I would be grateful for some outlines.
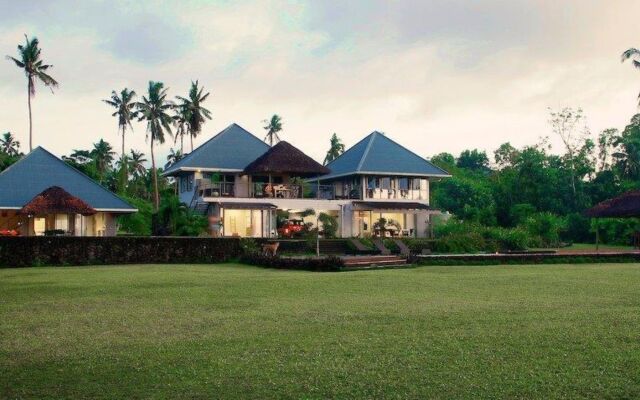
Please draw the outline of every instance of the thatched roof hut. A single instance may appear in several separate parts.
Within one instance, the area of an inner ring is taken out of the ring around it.
[[[293,176],[306,177],[310,177],[328,174],[330,170],[317,162],[292,145],[285,141],[281,141],[248,165],[244,170],[244,174],[288,174]]]
[[[627,192],[617,197],[606,200],[585,211],[586,216],[594,218],[617,218],[640,217],[640,190],[636,190]]]
[[[60,187],[56,186],[52,186],[37,195],[20,210],[20,214],[33,215],[56,214],[81,214],[86,216],[95,214],[96,210],[82,200],[72,195]]]

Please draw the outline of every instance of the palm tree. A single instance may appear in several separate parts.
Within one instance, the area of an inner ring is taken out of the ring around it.
[[[635,48],[630,48],[621,54],[621,61],[623,62],[629,59],[631,59],[633,64],[636,68],[640,69],[640,50]],[[639,102],[639,107],[640,105],[640,95],[638,96]]]
[[[154,190],[154,201],[155,211],[157,211],[159,206],[159,194],[157,172],[155,161],[154,148],[154,143],[157,142],[161,144],[165,141],[165,133],[172,135],[171,127],[173,120],[168,112],[174,107],[173,103],[167,100],[167,90],[162,82],[149,81],[148,97],[142,96],[142,102],[136,103],[139,114],[139,121],[147,120],[147,137],[150,142],[150,146],[152,166],[152,174]]]
[[[14,136],[9,132],[7,132],[2,135],[2,139],[0,139],[0,150],[6,154],[10,156],[18,156],[20,153],[20,142],[16,140]]]
[[[269,142],[270,146],[274,145],[274,138],[276,142],[280,141],[279,137],[278,132],[282,131],[282,121],[281,117],[274,113],[270,120],[263,120],[262,122],[268,124],[264,128],[267,132],[264,140]]]
[[[180,152],[184,155],[184,145],[183,141],[184,137],[189,131],[188,121],[190,116],[187,107],[183,104],[182,104],[175,107],[175,113],[173,117],[176,125],[176,133],[174,139],[174,145],[177,141],[180,137]],[[193,149],[193,144],[191,145],[192,149]]]
[[[136,151],[132,149],[130,158],[128,160],[129,164],[128,166],[129,170],[134,178],[136,178],[144,176],[146,172],[146,168],[143,164],[148,161],[144,156],[144,153],[140,152],[136,152]]]
[[[173,147],[172,149],[171,147],[169,155],[167,157],[167,162],[165,165],[165,169],[169,167],[177,162],[183,158],[183,154],[180,150],[174,151]]]
[[[211,119],[211,112],[202,106],[202,103],[209,97],[210,93],[203,94],[205,88],[199,88],[197,79],[194,83],[192,80],[188,98],[177,96],[178,99],[182,101],[181,107],[185,108],[184,112],[189,130],[189,132],[191,143],[191,151],[193,151],[193,139],[200,134],[203,125],[206,119]]]
[[[125,145],[125,138],[127,125],[133,130],[131,122],[136,117],[135,104],[133,100],[136,95],[135,91],[124,88],[119,95],[116,91],[112,91],[111,98],[102,101],[116,109],[111,116],[118,117],[118,130],[122,132],[122,141],[121,158],[126,158]],[[124,163],[125,171],[126,174],[126,163]]]
[[[102,139],[97,143],[95,143],[93,148],[90,153],[91,158],[94,160],[98,174],[103,179],[106,173],[110,168],[116,154],[113,150],[112,146],[107,142]]]
[[[53,66],[45,64],[41,58],[41,51],[38,39],[34,37],[30,40],[25,34],[25,45],[17,45],[18,53],[18,59],[7,55],[7,58],[15,63],[19,68],[23,69],[28,81],[28,99],[29,121],[29,150],[33,150],[32,133],[32,118],[31,99],[35,94],[35,87],[36,81],[39,81],[52,90],[58,86],[58,82],[46,72]]]
[[[326,165],[337,158],[342,154],[343,154],[345,150],[345,146],[339,138],[338,138],[336,133],[333,134],[330,140],[330,148],[328,151],[324,160],[324,165]]]

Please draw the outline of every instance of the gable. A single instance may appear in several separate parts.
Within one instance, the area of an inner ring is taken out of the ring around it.
[[[59,186],[72,195],[82,200],[98,211],[104,210],[123,211],[135,211],[135,208],[116,195],[41,147],[37,147],[36,149],[8,168],[0,174],[0,208],[21,208],[39,194],[52,186]]]
[[[241,171],[250,163],[270,149],[268,145],[238,125],[234,123],[197,148],[192,152],[166,170],[162,175],[171,175],[183,170],[194,170],[201,169]]]

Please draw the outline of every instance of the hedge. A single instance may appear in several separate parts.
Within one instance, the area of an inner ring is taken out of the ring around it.
[[[235,238],[156,237],[0,237],[0,267],[19,267],[40,266],[118,264],[183,263],[218,263],[238,258],[242,253],[239,239]]]
[[[293,270],[302,270],[320,272],[335,272],[343,270],[345,265],[342,259],[334,256],[330,256],[319,258],[312,258],[308,257],[302,258],[281,257],[264,255],[259,253],[244,254],[240,259],[241,263],[269,268]]]
[[[640,263],[640,253],[603,253],[601,254],[508,254],[448,256],[429,256],[413,257],[412,262],[424,266],[452,266],[475,265],[514,265],[537,264],[574,264],[597,263]]]

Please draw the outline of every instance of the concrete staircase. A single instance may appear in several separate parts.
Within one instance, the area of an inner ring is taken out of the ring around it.
[[[389,255],[376,255],[372,256],[346,256],[342,258],[346,268],[351,269],[369,269],[382,268],[403,267],[407,265],[407,259],[401,256]]]

